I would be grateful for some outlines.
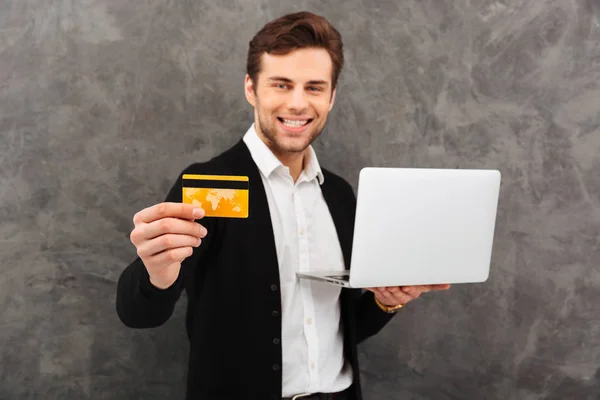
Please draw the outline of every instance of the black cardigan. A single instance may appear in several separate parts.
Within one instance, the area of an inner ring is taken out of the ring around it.
[[[166,197],[167,202],[182,202],[181,178],[184,173],[240,175],[249,176],[249,217],[245,219],[223,219],[206,217],[198,221],[207,227],[208,233],[203,242],[182,264],[180,275],[174,285],[162,291],[151,285],[145,268],[139,257],[126,267],[118,281],[116,305],[118,316],[126,326],[134,328],[149,328],[161,325],[170,318],[183,289],[188,297],[186,324],[190,345],[187,379],[187,399],[281,399],[282,389],[281,309],[278,262],[267,199],[259,172],[244,142],[240,140],[236,145],[207,162],[191,164],[181,173]],[[355,400],[362,399],[360,387],[357,344],[380,331],[393,316],[378,309],[371,292],[354,289],[343,289],[340,295],[345,357],[351,362],[354,373],[352,392]],[[321,188],[336,227],[346,267],[349,269],[356,200],[352,187],[343,179],[323,168],[325,180]]]

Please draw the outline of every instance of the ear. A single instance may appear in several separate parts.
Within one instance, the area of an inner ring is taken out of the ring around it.
[[[334,89],[332,93],[331,99],[330,102],[329,111],[331,111],[333,107],[335,102],[336,92],[337,89]]]
[[[254,107],[256,106],[256,98],[254,90],[254,83],[248,74],[246,74],[244,88],[245,95],[248,102]]]

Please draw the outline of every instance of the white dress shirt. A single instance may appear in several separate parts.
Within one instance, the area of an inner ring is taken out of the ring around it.
[[[345,361],[343,351],[343,335],[340,323],[339,287],[325,283],[297,278],[296,272],[322,270],[345,270],[343,256],[335,227],[319,185],[323,183],[324,177],[312,146],[304,169],[295,184],[288,168],[283,165],[260,138],[252,124],[243,139],[260,171],[265,189],[271,217],[279,266],[282,303],[282,397],[309,392],[334,392],[346,389],[352,382],[352,372],[350,364]]]

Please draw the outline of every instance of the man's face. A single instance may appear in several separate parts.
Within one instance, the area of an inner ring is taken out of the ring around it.
[[[282,56],[275,56],[264,53],[262,57],[261,71],[258,75],[256,84],[246,75],[245,93],[248,100],[255,108],[255,121],[256,131],[276,155],[285,157],[297,153],[302,153],[320,134],[325,127],[328,113],[332,109],[335,98],[335,91],[332,92],[332,60],[325,49],[301,49]]]

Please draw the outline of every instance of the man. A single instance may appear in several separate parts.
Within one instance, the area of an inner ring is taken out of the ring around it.
[[[181,173],[163,203],[142,210],[135,215],[131,239],[139,255],[123,272],[118,284],[117,311],[124,324],[136,328],[156,327],[168,320],[183,289],[188,297],[186,326],[190,342],[187,388],[187,399],[361,399],[357,351],[357,344],[378,332],[393,316],[397,310],[426,291],[446,289],[450,286],[372,288],[367,291],[345,289],[319,282],[298,280],[295,273],[301,269],[349,269],[356,199],[350,185],[340,177],[321,167],[311,144],[324,129],[328,114],[334,105],[337,80],[343,65],[342,41],[338,31],[323,18],[310,13],[294,13],[270,22],[250,42],[245,83],[245,96],[254,109],[254,123],[235,146],[207,162],[192,164]],[[183,174],[241,175],[250,177],[250,216],[246,219],[204,218],[204,210],[182,203],[181,180]]]

